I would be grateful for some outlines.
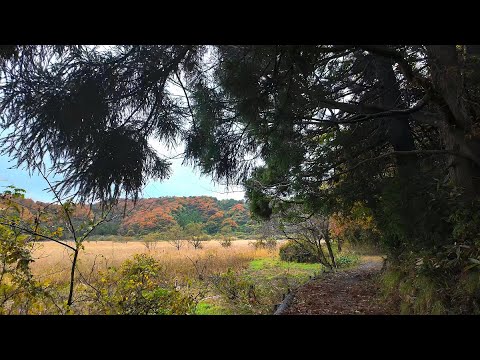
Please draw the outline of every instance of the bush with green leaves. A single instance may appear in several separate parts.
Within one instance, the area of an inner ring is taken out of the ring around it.
[[[136,254],[133,259],[125,261],[119,269],[112,267],[102,274],[101,282],[99,292],[99,301],[95,302],[96,306],[100,306],[99,312],[107,314],[152,315],[193,314],[196,304],[196,300],[191,296],[178,291],[167,281],[162,267],[160,263],[152,257],[145,254]]]
[[[24,197],[24,190],[9,185],[0,197],[0,314],[36,314],[48,312],[53,313],[56,308],[49,308],[52,304],[50,296],[40,282],[35,281],[29,264],[34,261],[32,255],[34,243],[31,235],[29,235],[17,228],[22,220],[22,208],[16,201]],[[34,221],[27,222],[23,221],[21,225],[30,227],[32,232],[38,227]]]
[[[307,263],[317,263],[318,261],[317,257],[314,253],[304,246],[295,241],[289,240],[279,248],[279,255],[281,260],[290,262]]]
[[[31,255],[32,247],[32,243],[28,241],[29,237],[8,227],[0,225],[0,314],[7,314],[11,313],[24,314],[29,313],[28,302],[32,301],[31,296],[35,291],[35,283],[32,276],[29,265],[33,260]]]
[[[237,306],[243,306],[248,307],[258,301],[256,291],[255,284],[246,277],[230,268],[225,272],[211,278],[214,286],[224,299]]]

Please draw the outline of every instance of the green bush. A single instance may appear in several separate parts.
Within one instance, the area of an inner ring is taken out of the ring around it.
[[[452,245],[443,246],[435,251],[426,251],[402,255],[400,261],[392,263],[382,277],[382,287],[386,298],[394,299],[403,314],[480,314],[480,247],[478,243],[469,242],[467,243],[456,243]]]
[[[103,304],[103,313],[110,314],[119,314],[140,315],[161,314],[165,315],[174,314],[190,314],[194,312],[196,303],[191,296],[187,296],[176,290],[165,281],[160,263],[152,257],[145,254],[137,254],[132,260],[128,260],[123,263],[120,269],[112,267],[103,276],[101,282],[101,300],[95,304]]]
[[[349,253],[346,253],[336,256],[335,260],[338,267],[338,268],[342,268],[349,267],[355,265],[359,262],[359,256],[355,254]]]
[[[288,241],[288,242],[282,245],[279,250],[280,259],[284,261],[292,262],[305,263],[317,263],[318,261],[315,255],[311,252],[306,249],[296,242],[292,241]]]
[[[226,300],[235,304],[250,304],[256,302],[256,292],[255,285],[252,281],[231,269],[230,267],[226,272],[220,274],[212,278],[214,286],[217,290]]]

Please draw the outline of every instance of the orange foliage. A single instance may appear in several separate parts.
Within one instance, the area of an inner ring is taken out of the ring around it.
[[[369,231],[377,232],[373,217],[369,209],[363,206],[359,203],[355,203],[349,214],[345,215],[336,214],[330,217],[330,221],[329,225],[331,234],[334,237],[338,238],[343,237],[348,233],[354,231],[360,231],[364,232]]]
[[[240,203],[235,205],[230,209],[230,211],[235,212],[245,212],[246,210],[245,205]]]
[[[230,227],[234,228],[238,227],[238,225],[234,220],[230,218],[227,218],[222,221],[222,226],[232,226]]]
[[[223,218],[225,214],[223,211],[217,211],[216,213],[209,217],[208,221],[213,221]]]
[[[163,231],[172,226],[177,225],[176,214],[183,209],[196,209],[205,223],[217,224],[218,228],[225,226],[236,228],[246,223],[249,219],[249,213],[244,204],[240,202],[234,205],[227,211],[216,198],[205,196],[193,196],[191,197],[167,197],[140,199],[135,203],[130,200],[121,199],[111,215],[117,215],[116,220],[120,233],[128,233],[131,229],[134,233],[156,231]],[[62,208],[57,204],[49,204],[25,198],[17,200],[22,204],[24,219],[33,219],[39,211],[43,212],[40,223],[50,226],[54,226],[66,219]],[[91,210],[89,205],[75,205],[71,219],[79,223],[89,219],[100,212],[98,204],[94,204]]]

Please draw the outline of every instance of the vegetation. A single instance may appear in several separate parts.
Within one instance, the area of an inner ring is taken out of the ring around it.
[[[95,289],[98,299],[93,304],[101,308],[92,310],[96,313],[109,314],[147,315],[154,314],[158,315],[183,314],[192,314],[196,305],[195,299],[178,291],[166,282],[161,264],[153,258],[144,254],[138,254],[131,260],[126,260],[118,270],[114,267],[99,275],[102,276],[99,287]]]
[[[132,208],[148,178],[166,179],[170,172],[169,162],[154,151],[148,140],[154,138],[170,145],[181,142],[185,146],[184,159],[218,181],[244,185],[253,218],[265,221],[298,245],[283,250],[284,256],[301,257],[299,246],[329,270],[340,267],[334,252],[341,252],[344,243],[369,244],[380,248],[388,257],[384,282],[387,293],[395,296],[403,313],[478,313],[480,266],[479,208],[480,188],[480,47],[465,45],[152,45],[98,47],[80,46],[4,46],[0,52],[1,70],[0,101],[1,127],[10,131],[0,141],[3,151],[33,171],[43,171],[47,156],[60,181],[52,186],[60,199],[72,195],[71,201],[60,205],[74,239],[74,260],[85,238],[75,235],[73,200],[80,204],[99,202],[98,209],[106,209],[124,199],[124,210]],[[251,228],[242,204],[222,203],[204,198],[197,205],[187,199],[176,201],[166,199],[146,201],[157,206],[152,209],[142,205],[118,225],[98,226],[98,231],[130,235],[161,234],[178,225],[199,252],[206,234],[249,233]],[[245,304],[244,312],[253,311],[262,290],[232,269],[216,275],[213,284],[227,299]],[[51,236],[22,226],[22,234],[13,232],[17,223],[9,225],[8,213],[3,224],[6,250],[13,242],[25,250],[26,236]],[[258,238],[256,248],[276,242],[276,233]],[[181,99],[169,89],[174,86],[185,95]],[[193,259],[197,271],[206,267]],[[10,267],[3,265],[10,277],[15,277]],[[21,260],[5,258],[5,265]],[[59,242],[61,229],[52,238]]]
[[[289,241],[280,247],[279,252],[281,260],[285,261],[289,261],[301,263],[316,263],[318,262],[315,254],[307,250],[299,244],[293,241]]]
[[[100,224],[92,231],[91,235],[99,235],[103,236],[114,235],[141,236],[156,233],[161,238],[163,234],[169,234],[162,237],[169,239],[181,233],[181,236],[185,236],[183,233],[189,225],[201,223],[205,224],[202,232],[209,235],[224,234],[234,235],[239,234],[252,235],[258,226],[255,221],[251,220],[248,210],[243,201],[231,200],[219,200],[212,197],[200,196],[198,197],[167,197],[144,199],[138,199],[135,205],[132,201],[121,201],[111,209],[112,220]],[[32,217],[36,212],[45,208],[42,223],[53,228],[59,224],[54,222],[58,219],[57,215],[61,208],[57,203],[49,204],[21,197],[17,202],[23,207],[24,217]],[[97,203],[90,206],[76,204],[71,214],[72,223],[76,226],[80,225],[90,213],[94,216],[100,216],[102,212],[102,205]],[[63,239],[70,235],[65,233]],[[194,216],[187,216],[193,212]]]
[[[148,251],[139,241],[117,242],[108,245],[103,242],[84,242],[85,249],[80,253],[74,295],[74,302],[68,310],[56,308],[50,300],[35,295],[37,307],[16,308],[17,303],[11,305],[18,313],[37,314],[47,313],[96,314],[270,314],[283,295],[321,272],[321,266],[317,264],[299,264],[280,261],[277,253],[262,249],[257,250],[248,244],[248,240],[236,240],[227,250],[214,241],[207,242],[202,250],[187,246],[178,251],[166,242],[161,242],[155,249]],[[69,258],[62,254],[61,247],[51,242],[43,242],[33,253],[32,273],[34,278],[49,280],[43,284],[56,301],[67,295],[69,276]]]
[[[0,314],[21,312],[28,302],[32,300],[32,297],[38,289],[33,279],[29,265],[33,260],[31,254],[33,243],[28,241],[29,237],[14,227],[10,227],[3,222],[0,226],[0,291],[1,299]],[[5,199],[0,210],[3,218],[9,221],[7,223],[17,221],[21,214],[21,209],[13,200],[23,197],[23,189],[11,188],[11,190],[6,190],[2,196]],[[16,304],[15,308],[12,304]]]

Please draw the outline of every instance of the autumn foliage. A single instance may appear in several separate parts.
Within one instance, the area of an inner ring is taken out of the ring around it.
[[[349,213],[343,214],[337,213],[330,217],[330,223],[329,230],[332,237],[341,243],[345,242],[349,242],[354,244],[371,242],[372,243],[378,243],[379,239],[379,231],[376,226],[373,216],[370,210],[357,201],[351,209]]]
[[[250,233],[252,229],[248,209],[242,200],[218,200],[212,197],[202,196],[195,197],[167,197],[140,199],[136,202],[120,200],[113,212],[113,220],[99,226],[93,233],[99,235],[124,235],[128,236],[145,235],[154,232],[165,232],[172,228],[179,226],[183,231],[191,223],[201,223],[206,233],[212,235],[225,231]],[[25,219],[34,217],[38,212],[42,210],[42,225],[53,228],[60,226],[59,217],[60,207],[55,204],[49,205],[42,202],[36,202],[30,199],[20,199]],[[79,223],[100,214],[100,210],[97,204],[90,205],[76,205],[73,212],[72,220]]]

